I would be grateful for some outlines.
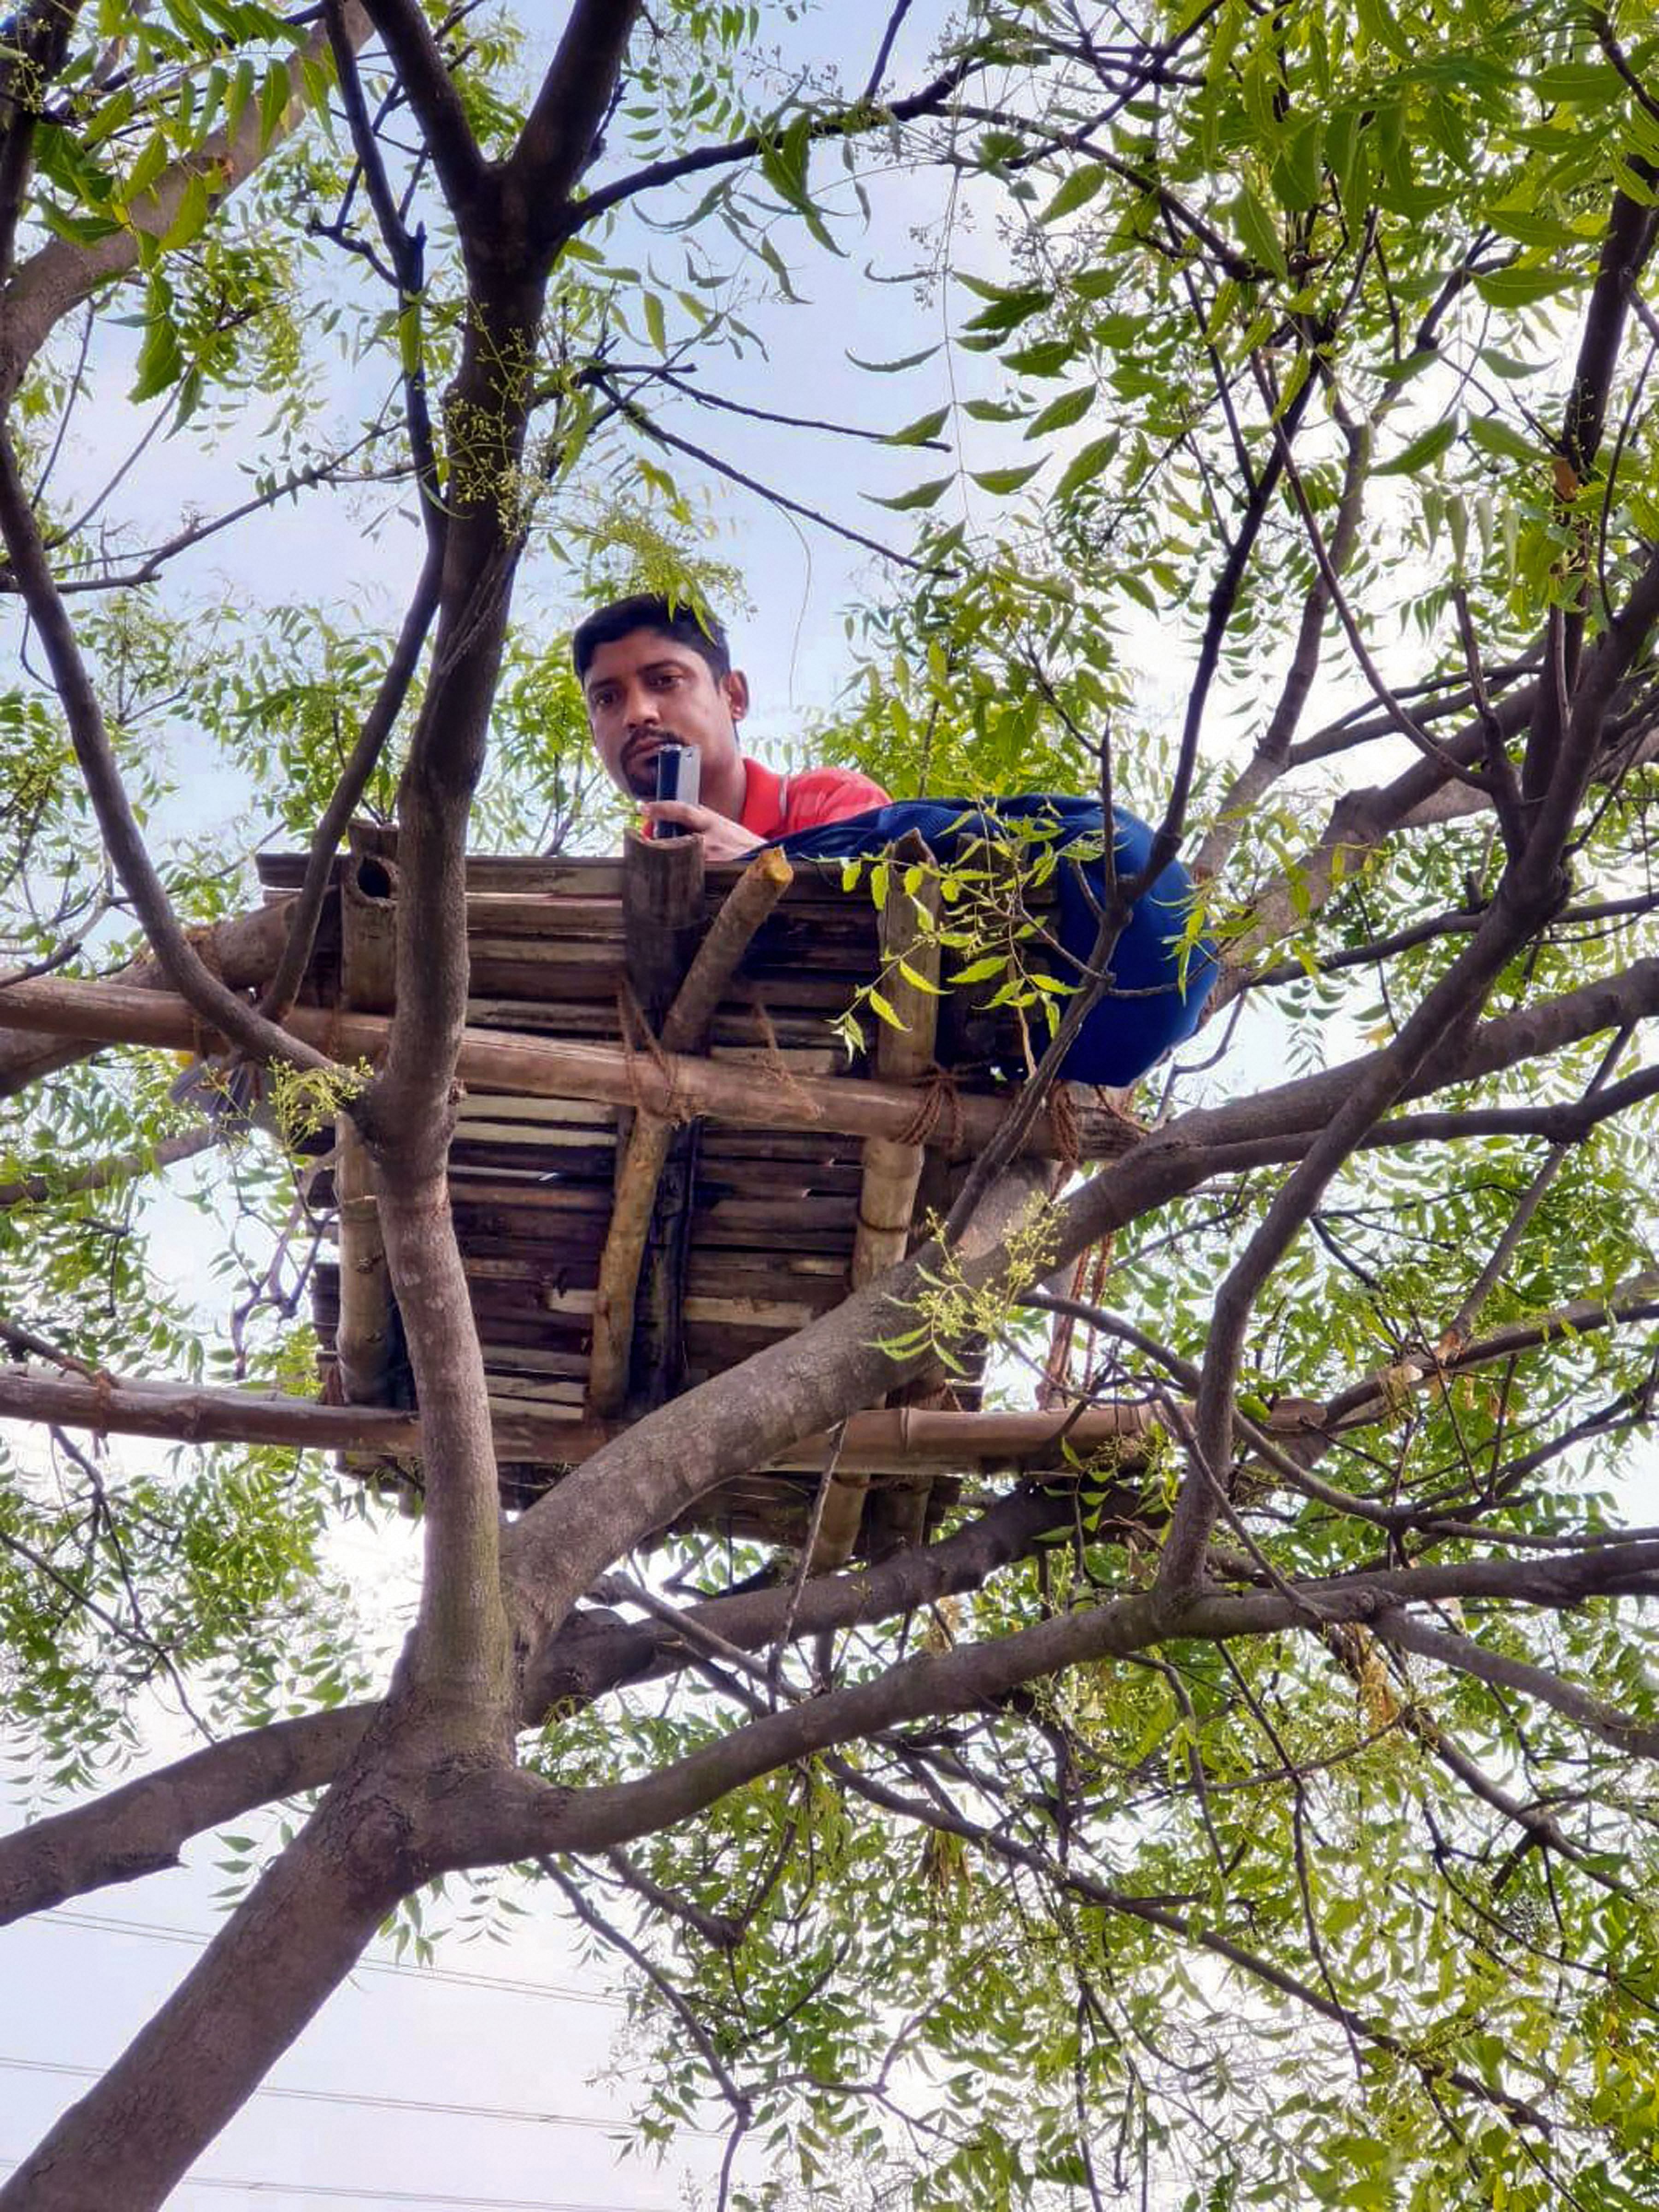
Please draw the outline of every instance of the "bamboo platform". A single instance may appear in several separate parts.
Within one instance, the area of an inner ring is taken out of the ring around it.
[[[451,1156],[451,1196],[504,1449],[500,1472],[504,1504],[524,1505],[580,1460],[596,1424],[629,1420],[799,1330],[899,1257],[931,1211],[946,1206],[967,1166],[962,1134],[969,1100],[994,1099],[1020,1045],[1007,1019],[903,982],[893,964],[901,951],[927,974],[911,900],[893,892],[878,915],[866,888],[842,891],[839,866],[708,868],[696,841],[630,841],[623,859],[476,858],[468,864],[469,1030],[610,1048],[638,1078],[629,1103],[468,1083]],[[412,1404],[362,1147],[343,1119],[309,1183],[310,1202],[332,1237],[335,1255],[315,1272],[313,1302],[326,1397],[351,1406]],[[339,1015],[392,1012],[397,878],[394,833],[359,824],[337,874],[301,998]],[[866,1451],[844,1455],[820,1518],[812,1564],[821,1569],[921,1538],[957,1491],[957,1470],[895,1463]],[[699,1505],[697,1524],[769,1542],[801,1543],[821,1480],[823,1454],[728,1484]],[[916,1100],[910,1128],[864,1136],[826,1127],[800,1102],[833,1076],[847,1093],[905,1085]],[[744,1120],[680,1119],[657,1108],[686,1054],[738,1075]],[[831,1022],[880,971],[905,1027],[876,1024],[866,1055],[850,1066]],[[966,1372],[912,1394],[910,1404],[960,1413],[979,1407],[980,1376],[971,1358]],[[276,854],[258,862],[266,899],[285,897],[299,883],[302,858]],[[410,1462],[356,1456],[353,1469],[377,1483],[418,1485]]]

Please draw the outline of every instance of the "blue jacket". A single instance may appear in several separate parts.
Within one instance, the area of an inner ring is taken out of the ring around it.
[[[1070,1080],[1121,1086],[1131,1083],[1195,1030],[1218,969],[1214,945],[1203,939],[1187,953],[1183,978],[1179,946],[1194,893],[1191,878],[1180,862],[1171,862],[1143,894],[1110,954],[1111,984],[1087,1018],[1060,1071]],[[1012,841],[999,823],[1034,824],[1057,848],[1102,837],[1103,817],[1098,802],[1037,793],[977,804],[942,799],[897,802],[775,840],[790,857],[829,861],[880,854],[913,830],[921,834],[937,860],[946,866],[972,841],[986,838],[1027,850],[1029,827]],[[1084,861],[1059,868],[1059,937],[1068,955],[1086,963],[1097,939],[1097,921],[1084,879],[1097,901],[1103,888],[1100,861]],[[1150,857],[1154,833],[1135,817],[1115,808],[1114,859],[1120,880],[1138,874]]]

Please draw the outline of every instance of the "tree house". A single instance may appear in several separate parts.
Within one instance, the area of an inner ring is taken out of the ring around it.
[[[789,864],[774,852],[747,866],[705,867],[699,840],[629,840],[622,859],[476,857],[468,862],[469,1041],[450,1166],[451,1197],[487,1369],[505,1505],[524,1505],[626,1423],[809,1324],[902,1255],[932,1212],[946,1209],[972,1158],[1009,1108],[1005,1070],[1023,1059],[1016,1018],[907,981],[897,961],[933,982],[939,957],[897,870],[879,914],[866,887],[843,890],[840,866]],[[980,1364],[970,1351],[964,1372],[919,1387],[909,1402],[856,1415],[842,1437],[813,1553],[818,1568],[921,1539],[975,1470],[1067,1462],[1065,1417],[982,1414]],[[350,1405],[409,1406],[414,1401],[361,1144],[343,1116],[308,1186],[336,1252],[316,1273],[313,1302],[327,1395]],[[359,824],[340,862],[301,997],[342,1017],[393,1012],[398,889],[395,832]],[[802,1542],[831,1445],[819,1438],[785,1466],[731,1481],[698,1504],[696,1523],[771,1542]],[[850,1063],[833,1022],[877,978],[902,1026],[872,1024],[867,1050]],[[1087,1109],[1067,1127],[1097,1156],[1133,1141],[1133,1125],[1114,1112]],[[276,854],[258,862],[268,902],[298,886],[304,857]],[[352,1468],[376,1483],[418,1486],[409,1463],[354,1455]]]

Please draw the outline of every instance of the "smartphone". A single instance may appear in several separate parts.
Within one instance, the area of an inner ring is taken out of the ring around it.
[[[678,744],[665,744],[655,754],[656,787],[655,796],[658,800],[676,800],[692,805],[698,803],[700,781],[700,756],[696,747]],[[653,834],[659,837],[675,837],[692,834],[683,824],[665,821],[655,824]]]

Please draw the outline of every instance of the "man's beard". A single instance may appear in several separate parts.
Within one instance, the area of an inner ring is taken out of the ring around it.
[[[624,748],[622,763],[624,778],[630,792],[639,799],[653,799],[656,796],[656,755],[663,746],[685,743],[677,733],[665,731],[637,745],[631,744]]]

